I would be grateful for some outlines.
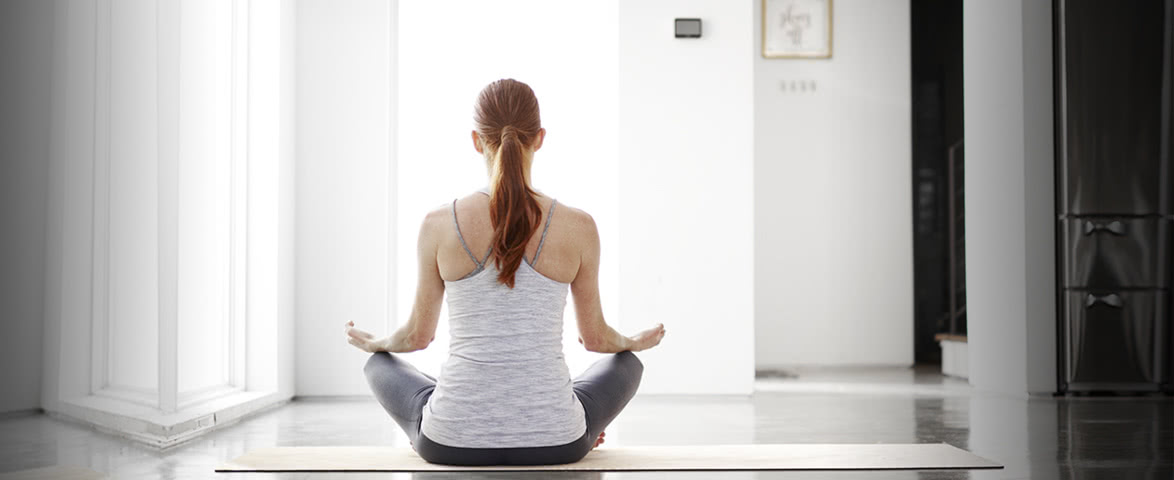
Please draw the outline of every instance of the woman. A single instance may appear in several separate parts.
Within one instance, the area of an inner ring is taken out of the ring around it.
[[[347,322],[348,343],[372,354],[364,371],[378,401],[406,433],[417,453],[428,462],[457,465],[538,465],[576,462],[604,441],[604,428],[617,416],[637,390],[643,366],[633,353],[657,346],[666,332],[661,324],[630,337],[622,336],[604,322],[598,288],[600,241],[593,219],[583,211],[563,205],[531,188],[530,175],[533,153],[541,148],[546,131],[541,126],[537,99],[527,84],[510,79],[493,82],[481,91],[475,109],[474,149],[486,157],[490,186],[427,214],[418,237],[419,278],[415,304],[409,321],[389,337],[379,339]],[[434,338],[442,299],[447,290],[451,338],[449,354],[438,380],[424,374],[394,354],[424,349]],[[580,341],[588,351],[613,354],[599,360],[572,382],[562,353],[562,325],[568,285],[574,297]]]

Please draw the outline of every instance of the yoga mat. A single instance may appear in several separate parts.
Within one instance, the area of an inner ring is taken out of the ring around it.
[[[572,464],[545,466],[503,466],[465,467],[428,464],[409,448],[361,446],[349,447],[275,447],[252,450],[218,468],[217,472],[345,472],[531,471],[662,471],[819,470],[890,470],[979,469],[1003,468],[999,464],[947,444],[782,444],[600,447],[592,451],[582,460]]]

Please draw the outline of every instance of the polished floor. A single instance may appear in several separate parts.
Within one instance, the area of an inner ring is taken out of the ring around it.
[[[784,376],[764,376],[757,384],[758,392],[750,397],[638,396],[608,430],[607,445],[681,445],[770,443],[893,443],[946,442],[1004,464],[1006,469],[991,471],[799,472],[573,473],[499,474],[347,474],[344,478],[427,479],[486,478],[648,479],[661,478],[718,478],[753,479],[795,478],[934,479],[939,478],[1124,479],[1174,479],[1174,400],[1169,397],[1112,398],[1020,399],[974,393],[962,382],[922,369],[807,370]],[[64,468],[84,467],[116,479],[235,478],[337,478],[338,474],[215,474],[213,467],[252,448],[279,445],[403,445],[406,440],[372,398],[300,399],[161,453],[79,425],[35,414],[0,421],[0,473],[58,465]]]

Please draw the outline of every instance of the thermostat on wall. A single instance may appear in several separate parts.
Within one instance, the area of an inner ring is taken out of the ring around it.
[[[700,38],[702,33],[702,23],[700,18],[675,18],[675,38]]]

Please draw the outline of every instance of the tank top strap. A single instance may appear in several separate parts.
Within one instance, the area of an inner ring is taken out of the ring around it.
[[[459,241],[469,257],[475,264],[478,270],[484,268],[483,262],[478,259],[471,251],[462,235],[457,218],[456,207],[457,199],[454,199],[452,205],[452,210],[451,208],[453,222]]]
[[[541,237],[533,259],[529,262],[532,266],[536,264],[543,247],[557,203],[557,199],[552,199],[552,201]]]

